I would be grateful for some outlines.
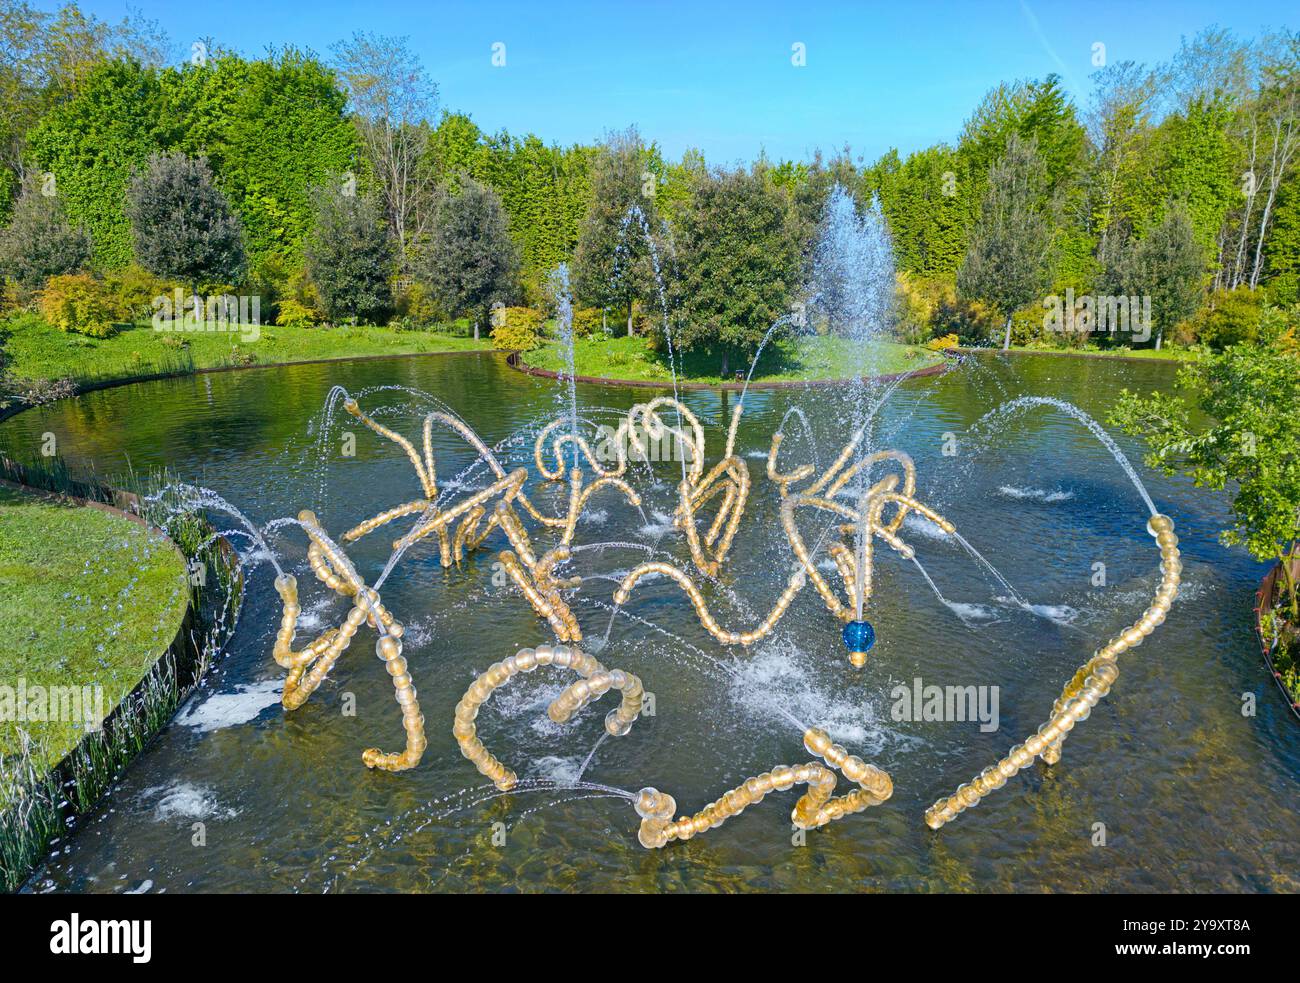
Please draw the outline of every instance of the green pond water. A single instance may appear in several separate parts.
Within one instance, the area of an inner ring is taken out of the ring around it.
[[[664,578],[643,583],[613,616],[614,581],[649,554],[624,546],[582,550],[565,571],[586,577],[571,604],[601,662],[641,675],[656,707],[624,737],[600,740],[608,696],[561,728],[547,719],[544,708],[574,677],[554,668],[517,678],[480,712],[480,736],[530,787],[499,796],[459,753],[451,733],[453,707],[480,670],[520,649],[554,639],[495,564],[499,532],[458,569],[442,570],[432,538],[408,554],[383,585],[383,602],[409,627],[404,645],[426,719],[429,747],[419,768],[398,775],[366,771],[363,748],[401,749],[400,714],[365,627],[307,706],[288,714],[278,705],[283,673],[270,657],[279,610],[268,562],[253,566],[241,625],[216,670],[95,810],[61,840],[27,885],[31,891],[746,891],[1293,891],[1300,877],[1300,729],[1265,672],[1251,628],[1251,600],[1263,567],[1216,540],[1228,517],[1225,497],[1149,472],[1134,441],[1119,437],[1159,509],[1174,518],[1184,551],[1184,590],[1163,628],[1123,660],[1116,689],[1068,739],[1059,766],[1036,766],[937,833],[923,825],[923,810],[1034,732],[1075,667],[1144,609],[1160,575],[1142,499],[1113,458],[1076,420],[1041,407],[971,430],[986,412],[1023,394],[1060,397],[1103,420],[1120,389],[1168,387],[1173,365],[1046,357],[978,358],[944,375],[901,382],[874,416],[872,445],[902,449],[917,460],[919,498],[948,517],[1026,604],[952,541],[914,519],[901,529],[943,600],[914,564],[881,547],[869,616],[879,636],[865,670],[849,667],[837,623],[808,586],[772,636],[748,650],[722,648],[700,627],[682,593]],[[513,372],[494,354],[293,366],[204,375],[107,390],[24,413],[0,425],[0,447],[29,458],[49,432],[70,464],[105,474],[164,467],[227,498],[259,524],[311,507],[332,534],[420,492],[402,451],[337,410],[327,429],[322,410],[332,386],[343,385],[384,422],[417,440],[426,404],[400,387],[432,394],[459,413],[510,465],[531,465],[532,433],[568,406],[561,386]],[[852,387],[749,392],[737,444],[755,485],[729,561],[704,592],[723,625],[747,629],[766,613],[792,565],[764,460],[772,434],[795,406],[808,420],[786,419],[782,468],[834,459],[864,401]],[[623,793],[653,784],[692,813],[751,775],[809,759],[790,717],[827,728],[838,742],[891,773],[896,792],[888,803],[799,837],[788,819],[797,792],[779,793],[697,839],[650,853],[637,844],[638,819]],[[645,516],[612,494],[593,499],[575,543],[640,543],[685,568],[690,554],[670,522],[681,465],[672,461],[632,469]],[[997,703],[996,730],[972,720],[899,720],[897,687],[976,686]],[[300,641],[338,622],[349,605],[310,576],[302,532],[289,525],[269,537],[280,562],[298,575],[304,612]],[[470,449],[445,430],[435,436],[439,476],[452,500],[485,482]],[[607,423],[652,392],[580,385],[575,394],[583,418]],[[721,454],[734,393],[684,393],[706,427],[709,464]],[[374,581],[394,539],[385,530],[347,548],[363,576]],[[568,490],[533,477],[529,494],[556,511]],[[1255,715],[1242,715],[1244,695],[1255,695]]]

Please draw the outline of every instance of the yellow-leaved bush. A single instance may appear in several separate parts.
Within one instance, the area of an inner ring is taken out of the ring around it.
[[[292,298],[287,298],[280,301],[275,323],[281,327],[305,328],[314,326],[319,320],[317,312],[310,307]]]
[[[70,274],[50,277],[40,294],[38,302],[40,313],[49,323],[63,331],[76,333],[98,338],[107,338],[114,334],[118,308],[109,288],[89,274]]]
[[[527,307],[496,308],[492,313],[492,327],[491,336],[497,349],[510,351],[526,351],[538,347],[542,341],[543,316],[541,312]]]

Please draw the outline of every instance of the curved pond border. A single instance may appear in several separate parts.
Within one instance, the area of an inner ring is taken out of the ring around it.
[[[776,380],[768,381],[703,383],[699,382],[677,382],[676,388],[680,390],[706,390],[741,391],[746,389],[767,390],[833,386],[855,381],[870,382],[891,382],[906,378],[918,378],[946,373],[956,363],[949,358],[936,364],[912,371],[869,377],[809,380]],[[640,388],[673,389],[673,380],[629,380],[605,377],[574,375],[574,381],[579,383]],[[565,374],[528,366],[523,363],[521,351],[509,351],[506,359],[507,365],[516,371],[529,376],[551,379],[568,378]],[[942,353],[951,356],[950,351]]]
[[[26,843],[14,869],[0,869],[0,891],[6,882],[21,886],[48,853],[53,838],[65,836],[73,822],[96,806],[120,773],[171,719],[196,688],[233,633],[243,599],[244,581],[235,549],[225,537],[217,536],[209,548],[211,562],[221,564],[230,578],[230,624],[213,651],[202,614],[205,601],[213,600],[223,578],[215,576],[190,595],[176,635],[129,693],[125,694],[103,720],[99,731],[88,734],[33,786],[27,786],[25,825],[31,830],[38,824],[45,830]],[[114,504],[60,491],[54,491],[28,482],[28,469],[0,453],[0,484],[40,499],[92,508],[140,525],[150,533],[161,537],[182,560],[188,571],[192,558],[163,530],[151,524],[139,511],[139,497],[134,493],[103,484],[91,485]],[[78,803],[72,790],[75,784],[92,782],[100,788],[91,801]],[[89,750],[92,743],[98,741],[105,745],[97,759]],[[159,713],[158,699],[165,700],[165,712]],[[126,741],[137,745],[133,753]],[[105,763],[96,774],[97,762]]]
[[[1286,688],[1282,681],[1280,673],[1276,670],[1271,657],[1271,649],[1262,627],[1262,614],[1271,607],[1276,591],[1277,579],[1281,573],[1281,560],[1268,571],[1261,581],[1260,586],[1256,593],[1254,609],[1254,626],[1264,660],[1270,675],[1278,687],[1293,714],[1300,720],[1300,703]],[[1293,566],[1293,573],[1300,578],[1300,561]]]

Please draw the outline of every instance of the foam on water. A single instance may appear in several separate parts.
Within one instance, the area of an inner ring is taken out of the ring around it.
[[[825,653],[806,653],[790,640],[778,639],[761,646],[754,655],[736,663],[730,690],[732,698],[741,706],[761,708],[770,712],[791,713],[812,725],[821,727],[859,756],[878,753],[896,737],[879,722],[859,689],[844,695],[834,691],[818,673],[828,665]]]
[[[1036,488],[1019,487],[1010,485],[1003,485],[998,488],[999,493],[1003,496],[1019,500],[1034,500],[1049,503],[1067,501],[1074,498],[1074,492],[1059,490],[1052,491]]]
[[[640,533],[656,541],[674,530],[673,520],[671,516],[657,509],[651,509],[650,516],[653,521],[641,527]]]
[[[551,755],[535,758],[529,762],[527,773],[530,777],[559,784],[565,784],[573,782],[579,778],[586,754],[576,756],[566,757]]]
[[[154,810],[154,821],[162,823],[183,820],[204,820],[232,818],[238,815],[238,811],[221,805],[210,789],[183,781],[179,781],[167,786],[155,786],[140,793],[144,799],[156,799]]]
[[[177,715],[176,722],[181,725],[195,729],[201,734],[247,723],[259,717],[263,711],[280,703],[283,687],[283,680],[273,679],[238,686],[233,692],[213,694],[201,702],[190,704]]]

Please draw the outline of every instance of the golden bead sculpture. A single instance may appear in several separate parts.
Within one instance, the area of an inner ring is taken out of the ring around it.
[[[1014,746],[1003,759],[983,771],[970,782],[962,785],[951,796],[939,799],[926,811],[925,820],[929,828],[937,830],[992,792],[1002,787],[1009,779],[1041,757],[1046,764],[1059,762],[1063,742],[1075,725],[1087,719],[1093,709],[1109,692],[1119,675],[1117,661],[1120,654],[1137,646],[1164,621],[1177,595],[1182,567],[1173,520],[1158,513],[1150,519],[1146,528],[1155,538],[1161,554],[1162,579],[1151,604],[1134,624],[1111,639],[1082,666],[1065,686],[1048,720],[1028,740]]]
[[[602,470],[585,438],[567,432],[554,437],[553,447],[558,463],[555,469],[547,469],[542,450],[552,432],[568,421],[561,417],[540,431],[533,452],[543,476],[557,481],[567,474],[562,452],[567,443],[575,443],[600,476],[588,486],[581,469],[571,469],[567,512],[558,516],[545,515],[529,500],[523,488],[529,477],[524,467],[507,473],[489,447],[467,424],[448,413],[430,412],[423,421],[423,457],[409,440],[368,416],[351,396],[343,401],[344,409],[376,433],[400,446],[411,463],[426,498],[390,508],[358,524],[344,534],[343,540],[350,543],[401,517],[419,515],[414,528],[393,543],[393,550],[402,551],[429,536],[437,535],[442,566],[459,565],[466,552],[479,548],[494,528],[502,528],[514,550],[500,552],[498,560],[539,615],[550,623],[560,641],[580,641],[583,633],[559,590],[579,587],[581,578],[555,579],[550,568],[567,559],[581,514],[595,493],[608,488],[620,492],[631,506],[640,507],[641,497],[619,476],[626,471],[627,461],[622,439],[615,442],[619,450],[616,469]],[[447,508],[439,508],[432,430],[435,423],[448,427],[464,439],[490,469],[496,481]],[[561,530],[560,545],[537,560],[528,535],[514,506],[517,501],[541,525]],[[620,426],[619,435],[626,435],[640,411],[635,406]]]
[[[582,678],[567,687],[549,706],[548,715],[556,724],[566,723],[582,708],[612,689],[621,691],[621,703],[605,717],[605,731],[612,736],[622,736],[628,733],[642,709],[644,690],[639,677],[621,670],[608,670],[589,654],[564,646],[541,646],[535,649],[522,649],[513,656],[492,665],[476,679],[456,706],[452,731],[463,756],[471,762],[502,791],[508,791],[517,785],[517,775],[487,750],[477,735],[476,719],[480,708],[494,693],[516,675],[530,672],[539,667],[552,665],[572,669]]]
[[[674,819],[676,803],[672,796],[651,787],[643,788],[634,801],[634,808],[642,820],[638,835],[639,842],[648,849],[657,849],[674,840],[686,840],[717,826],[760,801],[770,792],[788,790],[796,784],[806,784],[807,790],[796,803],[791,815],[792,823],[802,830],[814,829],[887,800],[893,793],[892,781],[886,772],[850,754],[821,729],[809,728],[804,735],[805,748],[825,761],[829,768],[815,762],[793,766],[780,765],[770,771],[748,779],[694,815]],[[837,769],[858,786],[842,797],[833,797],[837,777],[832,769]]]
[[[288,670],[281,702],[287,711],[300,708],[322,683],[363,623],[368,624],[380,633],[375,649],[393,680],[395,699],[401,708],[406,740],[404,751],[389,754],[377,748],[366,749],[361,756],[365,766],[393,772],[413,768],[420,760],[427,745],[422,715],[402,647],[403,625],[384,607],[377,592],[365,584],[346,555],[324,533],[312,512],[304,510],[297,516],[309,539],[308,560],[315,575],[327,586],[355,602],[339,628],[331,628],[296,652],[292,647],[301,611],[296,578],[289,574],[278,577],[274,583],[282,601],[282,617],[274,645],[273,655],[277,663]]]
[[[896,534],[910,510],[918,512],[949,535],[956,531],[952,523],[915,498],[915,467],[909,455],[897,450],[877,451],[844,469],[861,441],[861,432],[848,443],[828,470],[801,494],[790,487],[816,473],[809,464],[784,474],[777,470],[777,458],[783,434],[774,434],[768,457],[767,475],[781,489],[781,526],[799,564],[769,612],[752,630],[736,631],[723,628],[709,610],[703,594],[690,575],[663,561],[649,561],[630,570],[613,595],[616,604],[626,604],[636,584],[647,575],[659,574],[670,578],[686,593],[703,627],[722,644],[750,646],[771,632],[810,579],[831,613],[856,630],[846,632],[846,646],[852,638],[875,639],[869,623],[854,620],[858,610],[869,602],[873,586],[873,538],[878,537],[903,557],[911,559],[915,551]],[[708,576],[714,576],[737,528],[748,492],[748,474],[743,462],[733,456],[719,463],[702,481],[682,481],[680,513],[695,564]],[[840,541],[829,544],[828,551],[843,583],[844,597],[840,596],[821,573],[798,528],[794,513],[802,507],[825,511],[844,518],[838,533],[859,539],[856,552]],[[711,545],[726,518],[726,531],[712,560],[703,555],[695,526],[695,508],[724,488],[713,484],[724,473],[729,474],[723,505],[704,542]],[[865,478],[876,463],[894,463],[903,473],[886,475],[861,494],[855,508],[834,499],[860,473]],[[865,665],[867,644],[850,645],[850,663],[859,668]],[[894,514],[886,521],[883,512],[892,505]]]
[[[429,535],[438,535],[442,566],[448,567],[460,561],[462,551],[479,546],[497,523],[497,513],[490,514],[485,527],[480,530],[478,525],[484,513],[477,510],[488,500],[499,495],[509,504],[518,501],[533,519],[546,526],[565,529],[570,538],[578,517],[573,511],[564,516],[548,516],[535,506],[522,488],[528,472],[521,468],[508,475],[492,451],[467,424],[448,413],[431,411],[423,421],[423,458],[406,438],[376,421],[362,410],[354,398],[349,397],[343,401],[344,409],[373,431],[401,447],[414,469],[426,499],[392,508],[360,523],[344,534],[344,541],[351,542],[398,518],[418,513],[425,517],[408,536],[396,542],[394,548],[410,544]],[[434,422],[446,426],[467,442],[491,470],[496,480],[490,487],[471,496],[452,508],[441,511],[435,503],[438,495],[432,432]],[[578,499],[578,512],[585,505],[592,492],[611,485],[621,491],[635,507],[640,499],[631,488],[614,476],[603,476]],[[453,532],[451,525],[457,519],[462,519],[462,526]]]

